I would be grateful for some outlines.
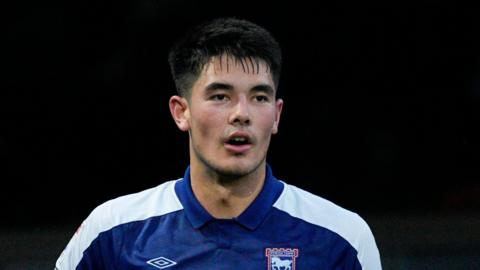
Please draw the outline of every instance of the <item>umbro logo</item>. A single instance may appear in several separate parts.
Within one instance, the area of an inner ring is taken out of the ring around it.
[[[160,257],[147,261],[147,263],[159,269],[164,269],[172,266],[177,264],[177,263],[171,260],[164,257]]]

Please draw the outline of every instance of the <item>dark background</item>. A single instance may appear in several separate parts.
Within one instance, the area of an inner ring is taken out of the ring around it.
[[[455,211],[478,210],[480,193],[479,107],[480,103],[478,10],[438,5],[424,6],[324,7],[284,4],[204,4],[193,1],[148,1],[78,3],[67,6],[22,6],[11,16],[5,38],[3,91],[7,97],[1,99],[3,114],[0,148],[4,167],[0,174],[7,223],[28,226],[39,223],[58,223],[68,217],[78,221],[101,201],[127,193],[138,191],[181,176],[188,161],[187,136],[176,128],[168,110],[168,99],[175,91],[166,59],[171,42],[189,26],[216,16],[235,16],[252,20],[270,29],[282,45],[285,59],[280,88],[285,105],[279,133],[273,140],[269,160],[279,178],[333,200],[356,211]]]
[[[7,30],[4,34],[2,54],[3,76],[1,88],[2,125],[0,134],[2,227],[6,230],[67,226],[67,238],[95,206],[111,198],[145,189],[182,176],[188,161],[188,137],[177,129],[168,111],[168,98],[175,93],[167,61],[168,50],[175,38],[189,27],[210,18],[232,16],[249,19],[268,28],[283,46],[284,66],[280,83],[280,95],[285,101],[279,134],[274,137],[268,159],[277,177],[331,200],[366,217],[393,216],[419,217],[429,215],[452,217],[477,215],[480,208],[480,74],[479,9],[443,4],[326,6],[302,3],[193,1],[75,1],[67,5],[10,3],[4,8]]]

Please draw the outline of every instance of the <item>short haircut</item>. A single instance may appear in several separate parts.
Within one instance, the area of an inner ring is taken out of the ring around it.
[[[186,97],[190,96],[191,89],[198,78],[204,67],[212,57],[225,56],[230,56],[244,64],[247,60],[258,65],[258,60],[263,60],[267,65],[272,76],[276,88],[278,88],[282,59],[280,46],[269,31],[260,26],[248,21],[234,18],[220,18],[200,25],[190,30],[184,37],[180,39],[172,46],[168,58],[173,78],[179,95]]]

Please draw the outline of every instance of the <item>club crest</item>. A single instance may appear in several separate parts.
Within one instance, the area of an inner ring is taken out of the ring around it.
[[[297,248],[266,248],[265,253],[267,260],[268,270],[296,270],[296,258],[298,257],[299,251]]]

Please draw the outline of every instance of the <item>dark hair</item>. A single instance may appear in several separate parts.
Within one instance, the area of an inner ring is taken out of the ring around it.
[[[189,96],[191,88],[200,75],[203,68],[212,57],[227,55],[232,57],[244,63],[247,59],[258,66],[258,60],[265,61],[271,73],[276,87],[278,87],[281,67],[281,50],[279,44],[267,30],[251,22],[234,18],[220,18],[203,24],[190,30],[186,35],[174,44],[169,53],[169,62],[173,78],[175,82],[178,93],[182,96]]]

